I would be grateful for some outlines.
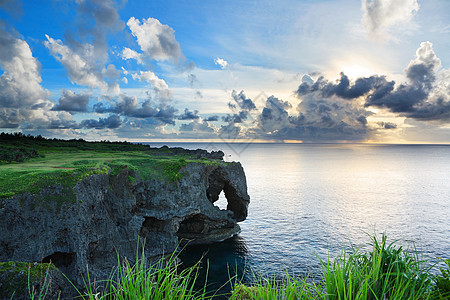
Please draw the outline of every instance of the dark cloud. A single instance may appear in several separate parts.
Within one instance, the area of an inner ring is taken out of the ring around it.
[[[58,101],[58,103],[54,106],[52,110],[59,111],[66,111],[71,113],[82,112],[88,112],[87,104],[88,106],[90,96],[87,94],[76,95],[73,91],[69,90],[63,90],[62,95]]]
[[[200,116],[198,114],[198,110],[191,111],[187,108],[186,107],[183,114],[178,116],[178,120],[195,120],[200,118]]]
[[[397,128],[397,124],[390,122],[378,122],[378,125],[383,128],[386,129],[395,129]]]
[[[219,120],[219,116],[218,115],[215,115],[208,117],[204,120],[210,122],[214,121],[218,121]]]
[[[344,99],[354,99],[366,95],[371,91],[384,90],[389,86],[393,85],[393,82],[388,82],[384,76],[373,76],[365,78],[358,78],[352,85],[347,75],[341,72],[341,76],[337,83],[331,83],[322,76],[318,78],[316,82],[304,81],[299,87],[296,92],[299,97],[315,92],[320,92],[321,97],[326,97],[337,96]]]
[[[253,101],[245,96],[244,91],[238,93],[233,89],[231,96],[234,101],[228,103],[229,108],[234,112],[222,117],[222,121],[227,122],[227,125],[222,125],[219,131],[220,137],[226,139],[235,139],[241,137],[246,134],[246,130],[240,127],[242,126],[246,127],[249,123],[253,123],[253,118],[251,112],[256,112],[256,107]]]
[[[234,90],[233,90],[231,95],[233,100],[236,102],[240,109],[248,111],[254,110],[257,108],[251,99],[246,97],[244,93],[244,91],[242,91],[238,93]],[[233,102],[228,105],[233,106],[234,106]]]
[[[106,106],[101,102],[94,105],[94,111],[98,113],[112,113],[129,117],[140,118],[153,118],[165,124],[175,124],[176,113],[177,111],[174,107],[163,103],[156,105],[151,101],[147,100],[140,104],[138,99],[134,96],[130,96],[123,94],[121,94],[116,101],[109,106]]]
[[[441,62],[434,52],[430,42],[423,42],[416,52],[416,58],[412,60],[404,71],[408,82],[397,84],[393,81],[389,81],[383,76],[374,76],[359,78],[352,82],[343,72],[335,83],[329,81],[321,76],[315,81],[311,81],[309,77],[305,78],[296,91],[297,96],[302,99],[306,96],[314,95],[316,99],[331,99],[331,98],[352,100],[359,98],[365,102],[365,107],[378,107],[387,109],[402,116],[424,121],[436,121],[444,123],[450,122],[450,95],[448,85],[450,78],[450,70],[440,70]],[[321,112],[324,108],[319,106],[317,112]]]
[[[400,84],[396,89],[392,84],[387,88],[383,90],[375,90],[373,94],[369,95],[366,100],[366,106],[372,106],[388,108],[391,111],[407,117],[419,120],[428,121],[432,120],[446,123],[450,122],[450,96],[446,88],[448,78],[447,74],[448,70],[443,70],[439,71],[441,64],[433,50],[431,42],[423,42],[420,46],[416,53],[416,58],[412,60],[405,70],[405,74],[409,83]],[[438,81],[439,76],[444,78]]]
[[[258,128],[257,133],[265,138],[280,139],[292,139],[308,141],[320,141],[325,140],[329,141],[336,140],[364,140],[367,136],[368,130],[366,117],[370,114],[362,106],[347,100],[334,97],[327,98],[323,98],[319,90],[303,96],[297,107],[297,114],[290,115],[289,110],[292,105],[273,96],[268,98],[262,112],[258,118]]]
[[[209,125],[206,121],[200,122],[199,120],[195,120],[190,123],[186,124],[182,124],[180,127],[180,132],[189,132],[208,133],[213,133],[215,132],[214,128]]]
[[[56,120],[52,120],[46,129],[79,129],[83,127],[75,121],[73,120],[68,120],[58,119]]]
[[[233,123],[230,123],[226,125],[222,125],[219,130],[219,137],[226,140],[234,140],[240,137],[242,132],[241,127],[237,126]]]
[[[224,122],[233,123],[242,123],[246,120],[247,120],[249,115],[247,111],[240,111],[239,113],[231,114],[227,114],[227,115],[222,117],[222,119]]]
[[[91,129],[93,128],[98,129],[106,129],[104,128],[114,129],[118,128],[122,125],[122,121],[118,115],[112,115],[107,118],[99,118],[98,120],[92,119],[84,120],[80,123],[80,127],[82,128]]]
[[[287,109],[292,107],[290,103],[286,101],[283,101],[273,96],[269,96],[266,101],[265,106],[262,111],[258,118],[258,125],[261,130],[265,133],[273,133],[283,128],[290,126],[289,119],[289,115]]]

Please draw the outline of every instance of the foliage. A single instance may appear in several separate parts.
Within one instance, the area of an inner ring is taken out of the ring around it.
[[[322,261],[322,280],[317,284],[305,277],[294,277],[286,273],[282,281],[268,276],[256,279],[250,287],[232,278],[232,290],[228,297],[232,300],[243,300],[256,299],[267,300],[278,299],[282,300],[299,299],[340,299],[344,300],[361,299],[449,299],[448,291],[450,271],[450,259],[445,261],[446,267],[441,269],[441,275],[432,275],[429,267],[424,267],[424,262],[419,259],[418,251],[414,248],[410,251],[397,246],[393,243],[387,244],[387,239],[385,234],[380,240],[372,236],[372,251],[363,254],[354,248],[350,254],[344,252],[332,261]],[[209,299],[216,295],[206,293],[206,282],[200,290],[195,288],[198,278],[199,264],[181,270],[175,253],[163,258],[150,265],[142,249],[136,252],[136,263],[132,264],[126,259],[118,260],[117,268],[112,272],[109,278],[102,282],[104,289],[100,292],[91,281],[88,273],[85,282],[85,293],[78,290],[79,299],[99,300],[130,299]],[[0,274],[7,275],[13,289],[8,286],[1,286],[0,298],[9,297],[20,288],[28,292],[31,300],[35,297],[44,298],[48,283],[46,283],[48,271],[56,267],[50,264],[36,264],[9,262],[0,264]],[[41,284],[32,290],[36,277]],[[432,286],[433,281],[437,284]]]
[[[241,283],[238,283],[234,286],[229,299],[234,300],[261,299],[262,300],[281,299],[285,300],[296,299],[315,299],[317,294],[316,291],[317,288],[314,283],[308,283],[306,278],[295,278],[286,273],[285,278],[279,282],[273,278],[272,279],[264,278],[260,278],[249,287]]]
[[[397,247],[395,243],[387,244],[387,237],[383,234],[380,242],[376,237],[372,237],[372,251],[365,253],[361,253],[355,248],[349,255],[345,252],[332,261],[321,261],[322,267],[322,281],[317,284],[308,282],[303,278],[294,279],[287,274],[281,282],[268,278],[262,278],[249,287],[238,282],[234,284],[230,299],[330,299],[343,299],[347,300],[358,299],[447,299],[448,293],[440,287],[448,284],[449,269],[441,269],[442,275],[436,277],[430,273],[431,267],[425,266],[425,262],[420,259],[417,249],[410,250]],[[433,279],[437,283],[433,289]],[[446,283],[440,286],[437,282]],[[446,260],[447,266],[450,260]]]
[[[204,288],[198,292],[194,287],[198,276],[198,264],[180,271],[175,254],[163,258],[152,264],[148,264],[144,252],[143,247],[141,254],[136,253],[136,263],[131,265],[126,258],[121,261],[118,257],[118,266],[108,279],[103,282],[106,288],[103,292],[98,292],[93,287],[88,274],[85,283],[85,288],[88,292],[84,294],[77,289],[80,299],[116,299],[120,300],[125,299],[192,299],[208,299]]]
[[[444,267],[440,267],[441,274],[436,276],[434,279],[435,283],[435,287],[434,294],[436,298],[441,299],[446,299],[450,298],[450,259],[445,259],[444,262],[446,266],[444,269]]]
[[[322,261],[323,273],[327,299],[420,299],[424,297],[429,293],[432,282],[429,272],[430,268],[425,266],[423,261],[419,257],[418,251],[414,249],[414,251],[405,250],[401,247],[396,247],[394,243],[387,245],[387,238],[384,233],[380,243],[376,237],[372,237],[372,252],[361,254],[357,249],[347,257],[345,253],[336,259],[331,263]]]
[[[1,282],[0,295],[0,299],[14,299],[14,297],[24,297],[28,296],[32,299],[44,299],[46,295],[49,285],[49,271],[55,270],[55,266],[50,263],[31,263],[10,261],[12,262],[0,262],[0,273],[2,278]]]

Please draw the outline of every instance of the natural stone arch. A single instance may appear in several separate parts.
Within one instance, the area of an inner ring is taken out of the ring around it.
[[[209,200],[212,203],[216,202],[219,198],[220,193],[223,191],[227,200],[227,210],[233,211],[233,217],[237,222],[245,220],[248,212],[249,197],[245,190],[241,187],[246,186],[245,177],[242,180],[242,178],[230,175],[230,168],[225,169],[218,166],[208,177],[208,187],[206,193]],[[242,168],[239,164],[234,165],[242,170]]]

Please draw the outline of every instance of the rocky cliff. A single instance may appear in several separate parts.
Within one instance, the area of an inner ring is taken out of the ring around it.
[[[157,179],[142,180],[139,173],[124,166],[118,174],[95,174],[87,177],[77,183],[74,188],[77,201],[64,203],[49,200],[59,197],[61,188],[58,184],[41,189],[39,195],[25,193],[0,200],[0,261],[52,262],[77,285],[83,286],[82,276],[86,277],[87,269],[92,279],[106,279],[117,262],[117,255],[133,260],[139,242],[145,243],[146,257],[156,257],[173,252],[181,241],[206,242],[225,239],[240,232],[237,222],[246,219],[249,200],[244,171],[239,162],[226,163],[218,160],[217,163],[189,162],[180,169],[181,178],[175,181],[170,181]],[[222,210],[214,204],[223,190],[228,202],[227,210]]]

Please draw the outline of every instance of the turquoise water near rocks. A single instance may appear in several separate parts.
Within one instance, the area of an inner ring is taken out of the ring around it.
[[[438,145],[393,145],[337,144],[314,145],[310,144],[268,144],[246,143],[239,144],[179,143],[152,143],[151,146],[175,146],[193,149],[221,150],[225,152],[225,161],[241,161],[247,177],[248,191],[251,198],[248,219],[240,223],[242,231],[238,236],[223,242],[209,245],[188,247],[181,255],[186,264],[192,264],[204,255],[204,261],[209,263],[209,277],[208,282],[220,286],[236,271],[246,281],[251,281],[252,274],[267,274],[281,278],[285,271],[299,275],[309,273],[312,278],[320,273],[319,257],[325,259],[329,256],[333,258],[346,246],[367,247],[370,234],[386,232],[391,241],[398,240],[398,244],[410,245],[414,242],[425,258],[435,262],[437,257],[450,258],[450,147]],[[222,196],[217,205],[223,209],[226,205],[226,200]]]

